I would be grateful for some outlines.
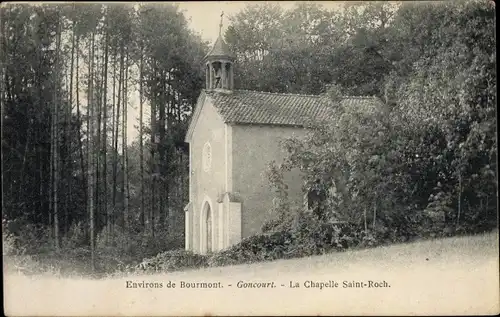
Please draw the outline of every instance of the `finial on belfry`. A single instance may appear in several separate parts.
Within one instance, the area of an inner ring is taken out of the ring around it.
[[[220,16],[221,17],[219,27],[219,35],[221,35],[221,32],[223,24],[223,17],[224,13],[223,10]]]

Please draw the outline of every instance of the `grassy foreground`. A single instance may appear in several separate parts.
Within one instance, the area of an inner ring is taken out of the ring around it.
[[[49,276],[27,276],[20,274],[6,274],[4,281],[5,293],[5,311],[7,315],[179,315],[290,315],[310,314],[319,315],[375,315],[388,314],[411,315],[433,314],[446,315],[469,314],[494,314],[499,312],[499,274],[498,231],[489,234],[423,241],[356,251],[344,252],[306,258],[179,272],[168,274],[117,277],[100,280],[81,278],[65,278]],[[357,283],[366,281],[385,282],[390,287],[376,288],[342,287],[343,283]],[[181,288],[181,282],[185,284],[201,282],[220,284],[223,288]],[[338,288],[306,288],[305,282],[339,282]],[[273,283],[274,288],[238,288],[238,282],[253,283]],[[162,283],[163,288],[127,288],[128,283]]]

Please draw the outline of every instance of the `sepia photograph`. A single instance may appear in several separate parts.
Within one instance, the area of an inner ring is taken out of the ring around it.
[[[259,316],[496,315],[500,313],[496,39],[496,2],[488,0],[460,0],[456,1],[195,1],[173,2],[1,2],[0,7],[0,63],[3,304],[5,316]]]

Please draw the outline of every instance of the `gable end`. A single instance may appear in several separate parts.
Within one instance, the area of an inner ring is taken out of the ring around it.
[[[190,120],[190,121],[186,135],[184,142],[190,143],[194,129],[199,118],[203,105],[205,104],[206,96],[205,90],[202,90],[196,104],[195,110]]]

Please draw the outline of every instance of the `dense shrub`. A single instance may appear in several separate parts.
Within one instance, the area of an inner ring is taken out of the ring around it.
[[[63,241],[62,245],[66,248],[80,248],[84,247],[89,244],[84,224],[81,222],[77,222],[79,223],[74,223],[70,226],[69,230],[65,236],[63,236]]]
[[[250,263],[264,261],[269,261],[277,259],[290,257],[290,246],[292,243],[292,237],[290,233],[282,231],[282,232],[265,233],[252,236],[245,238],[239,243],[230,247],[230,248],[214,254],[209,258],[208,263],[211,266],[218,266],[233,265],[245,263]]]
[[[2,247],[3,254],[4,256],[9,255],[14,255],[20,252],[19,248],[16,245],[16,237],[12,234],[8,228],[8,221],[4,219],[2,219],[2,239],[3,245],[2,243],[3,249]]]
[[[103,273],[99,266],[97,271],[93,272],[90,259],[90,251],[86,248],[65,248],[61,250],[44,253],[22,254],[16,254],[5,257],[4,262],[4,270],[11,272],[21,272],[27,275],[50,274],[60,276],[68,276],[75,275],[80,276],[95,273]],[[97,256],[95,261],[100,264],[105,265],[103,259]],[[112,268],[115,270],[116,266]]]
[[[49,272],[56,275],[89,274],[93,273],[100,274],[132,271],[133,267],[145,257],[150,257],[164,251],[182,247],[183,238],[163,230],[158,230],[153,238],[148,234],[123,229],[118,226],[114,227],[111,235],[107,234],[105,229],[96,236],[95,263],[95,269],[92,269],[90,244],[82,223],[74,224],[70,227],[67,234],[61,237],[60,249],[56,250],[50,229],[46,227],[4,220],[2,224],[3,254],[9,258],[5,265],[8,270],[21,271],[27,274],[37,274]]]
[[[198,268],[207,266],[207,256],[196,254],[189,251],[181,250],[173,250],[160,253],[153,257],[144,259],[143,261],[136,266],[136,270],[140,272],[146,272],[150,273],[155,272],[169,272],[192,268]]]
[[[11,254],[35,254],[39,253],[50,252],[54,250],[54,245],[53,240],[51,237],[51,231],[49,227],[28,223],[22,220],[4,220],[2,222],[2,227],[4,242],[8,242]]]
[[[99,234],[96,239],[96,249],[104,253],[113,254],[117,257],[125,257],[134,259],[138,261],[144,258],[150,257],[162,252],[177,249],[183,247],[183,239],[174,233],[171,233],[165,230],[160,230],[156,232],[154,237],[146,232],[136,232],[132,230],[125,230],[123,227],[115,226],[110,236],[104,228]]]
[[[355,234],[354,226],[346,222],[332,221],[323,221],[311,212],[300,212],[297,216],[293,226],[289,229],[293,239],[293,243],[291,251],[294,256],[316,255],[335,250],[343,250],[358,245],[358,240]]]
[[[17,251],[16,247],[15,246],[15,239],[12,234],[7,233],[3,231],[2,234],[2,238],[3,246],[2,251],[4,256],[8,255],[12,255],[16,253]]]
[[[234,265],[239,264],[307,256],[322,254],[326,252],[343,250],[361,245],[363,235],[356,230],[356,226],[351,224],[339,222],[331,223],[327,223],[320,221],[313,215],[309,213],[301,213],[290,227],[281,227],[281,231],[271,231],[249,237],[244,239],[239,243],[223,251],[213,254],[209,259],[209,266],[215,266]],[[272,226],[267,223],[266,226]]]

